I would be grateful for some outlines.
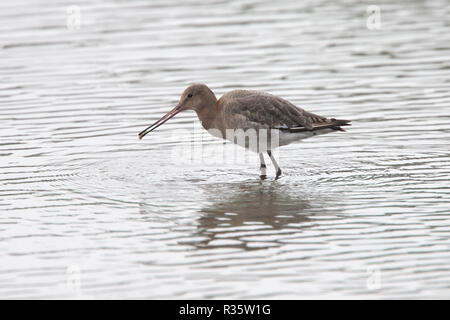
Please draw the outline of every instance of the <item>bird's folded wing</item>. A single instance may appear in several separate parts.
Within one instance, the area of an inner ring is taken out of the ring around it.
[[[294,105],[288,101],[276,96],[265,93],[254,91],[237,90],[232,92],[223,105],[224,121],[227,128],[242,129],[246,130],[251,128],[256,129],[289,128],[302,127],[306,130],[313,130],[315,125],[320,124],[325,124],[330,119],[310,113]]]

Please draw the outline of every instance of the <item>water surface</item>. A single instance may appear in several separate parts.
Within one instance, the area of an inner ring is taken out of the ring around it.
[[[364,1],[175,1],[44,1],[18,0],[1,2],[0,7],[0,298],[294,298],[335,297],[362,298],[450,298],[450,90],[450,9],[448,1],[381,1],[381,30],[370,30],[366,25],[368,3]],[[182,90],[192,82],[205,82],[219,95],[238,88],[265,90],[279,95],[315,113],[354,120],[348,132],[329,134],[284,147],[277,152],[284,175],[275,182],[273,167],[268,168],[270,179],[260,182],[257,156],[204,134],[193,113],[182,113],[140,142],[136,134],[175,105]],[[80,29],[67,24],[69,5],[77,5],[81,11]]]

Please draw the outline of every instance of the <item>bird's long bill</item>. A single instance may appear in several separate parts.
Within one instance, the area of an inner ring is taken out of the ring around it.
[[[165,115],[157,121],[142,131],[138,134],[139,138],[140,139],[141,139],[148,133],[159,127],[159,126],[163,124],[171,118],[183,110],[182,105],[178,105],[170,111]]]

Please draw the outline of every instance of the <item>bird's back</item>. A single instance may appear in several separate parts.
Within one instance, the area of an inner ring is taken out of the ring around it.
[[[233,90],[223,95],[218,102],[222,116],[222,120],[225,126],[230,129],[271,129],[312,131],[318,128],[325,127],[338,129],[340,125],[347,125],[350,121],[324,117],[309,112],[280,97],[264,92],[248,90]]]

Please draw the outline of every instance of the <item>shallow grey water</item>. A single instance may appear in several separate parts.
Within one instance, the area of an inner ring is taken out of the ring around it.
[[[363,1],[186,1],[17,1],[1,1],[0,10],[0,298],[278,298],[355,297],[450,298],[450,92],[450,7],[448,1],[403,1],[370,3]],[[235,88],[259,89],[278,94],[315,113],[354,120],[348,132],[317,137],[282,148],[277,153],[284,175],[280,180],[258,181],[257,156],[207,136],[192,113],[181,114],[140,142],[136,133],[173,107],[183,89],[192,82],[206,82],[218,95]],[[368,4],[378,4],[381,9],[381,30],[371,30],[366,25]],[[81,28],[74,28],[73,12],[67,13],[68,5],[77,5],[81,11]]]

